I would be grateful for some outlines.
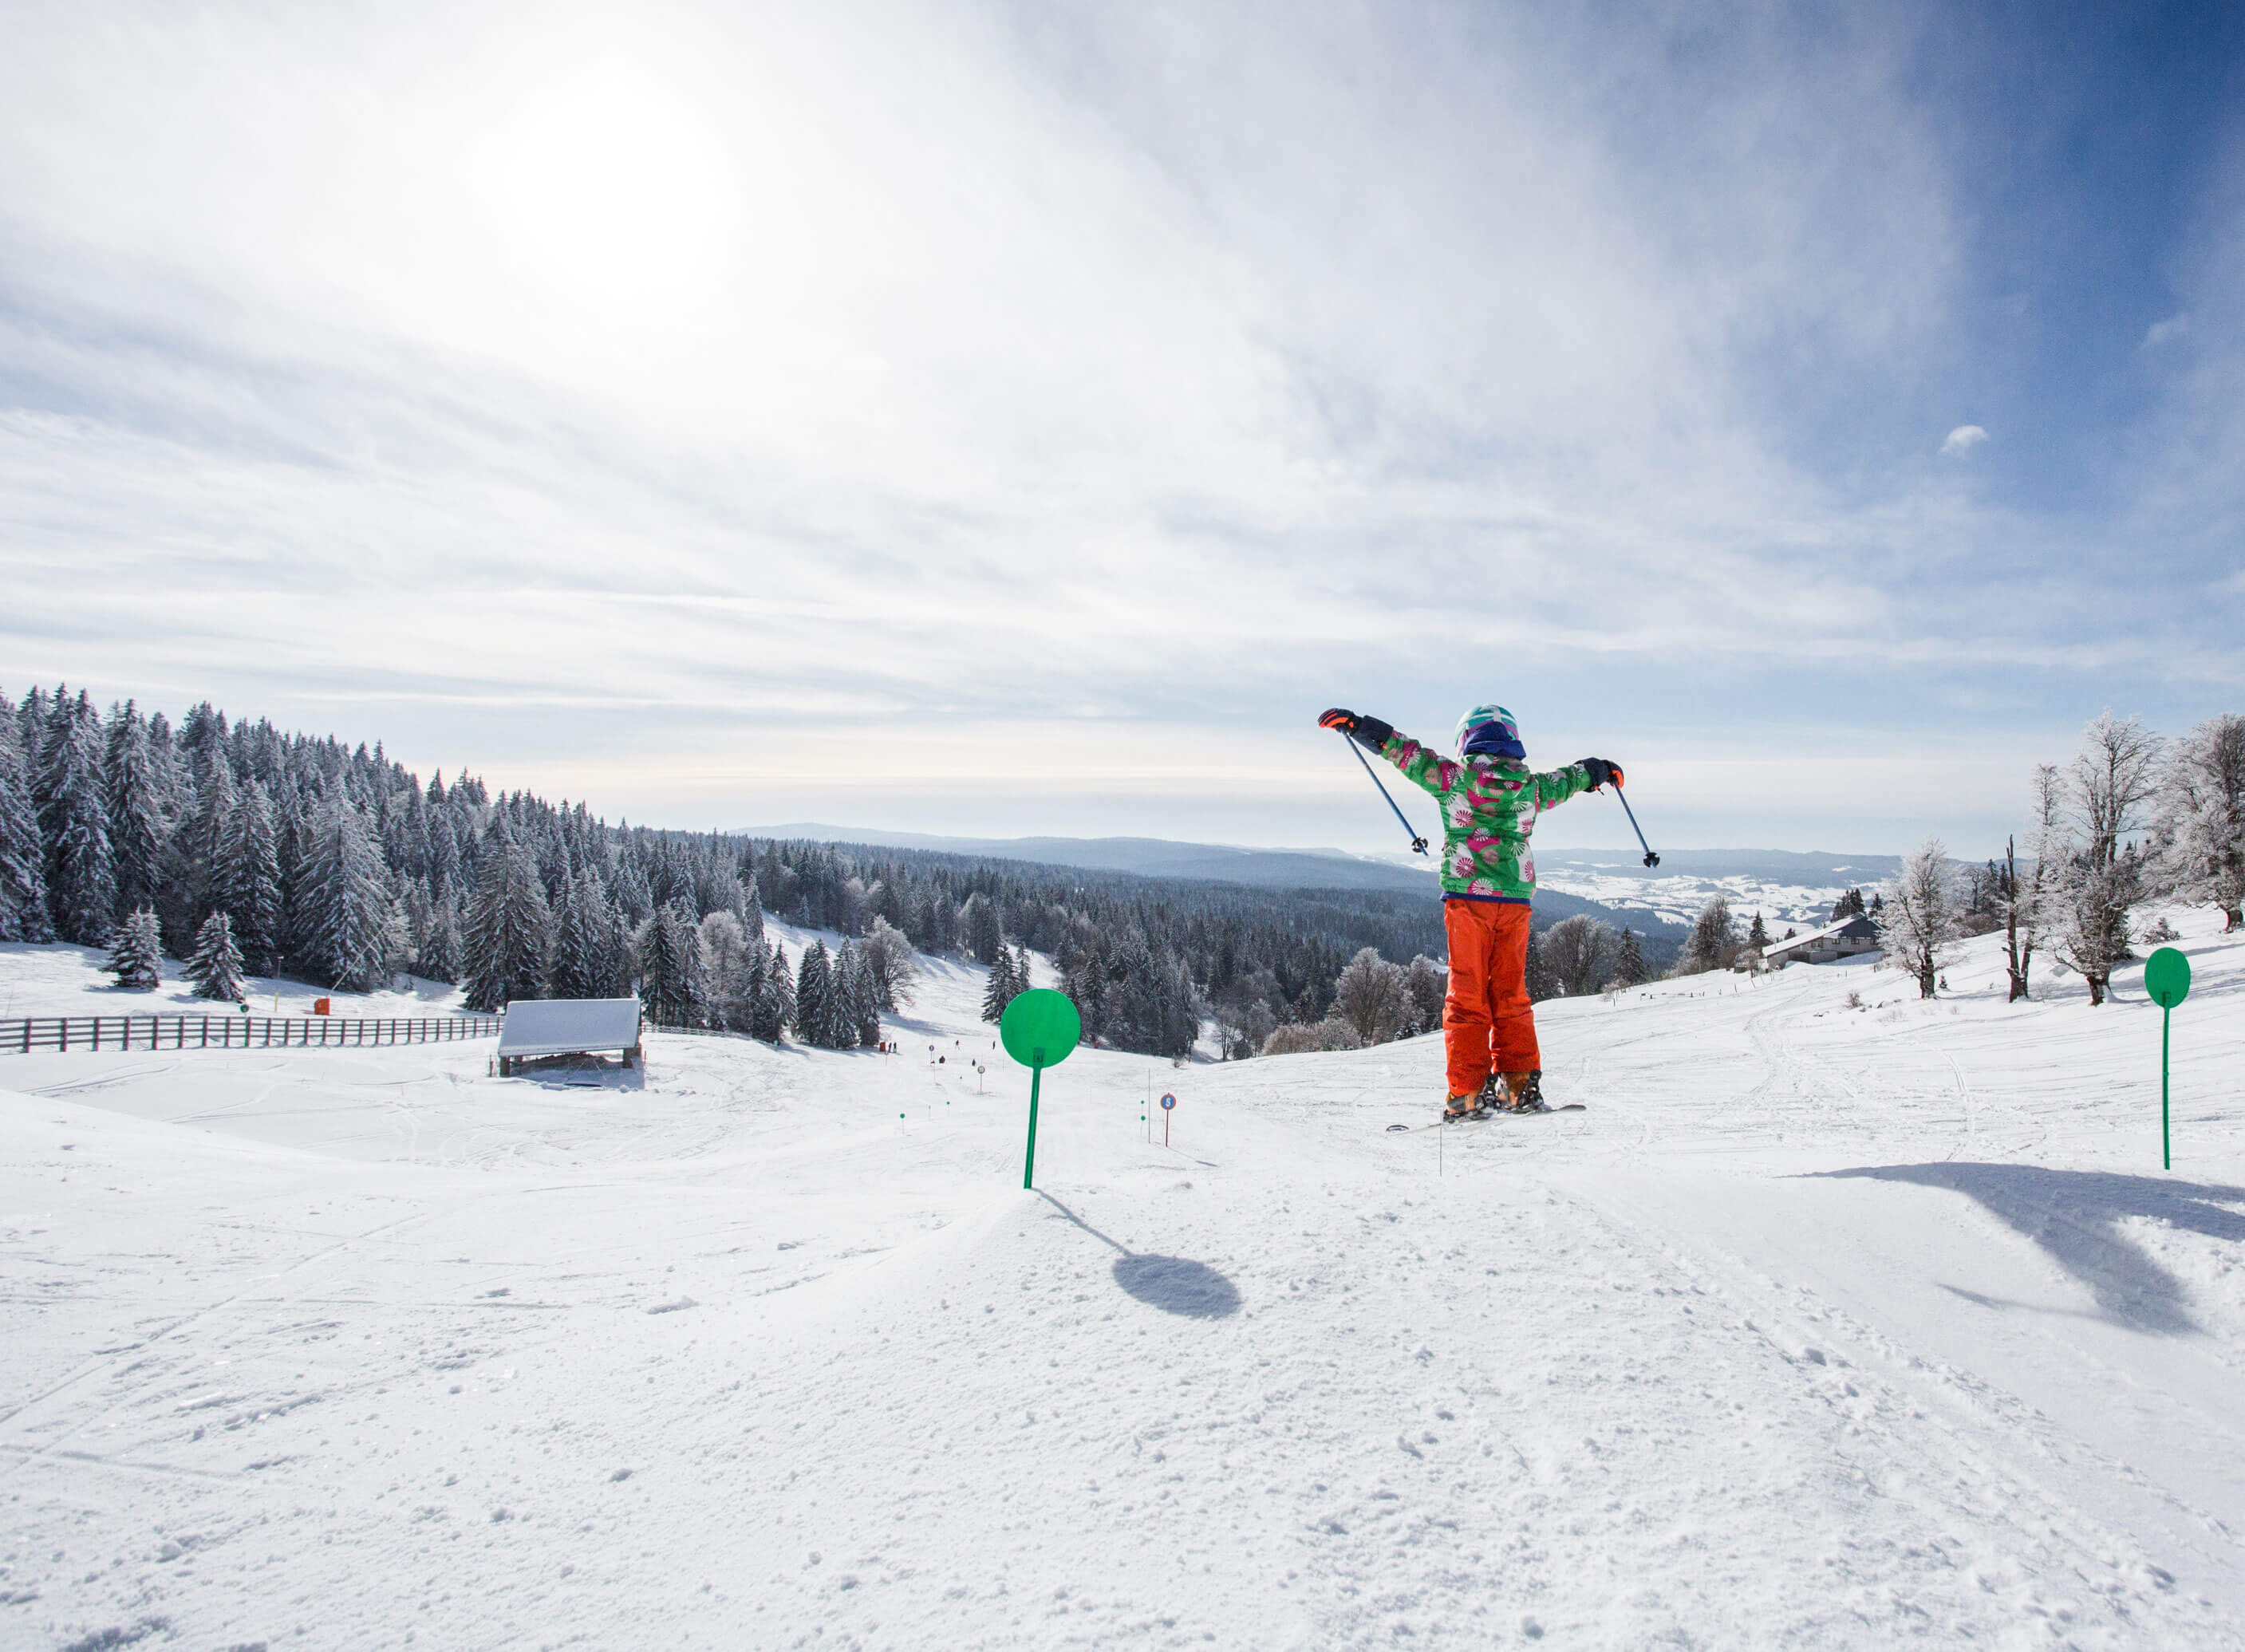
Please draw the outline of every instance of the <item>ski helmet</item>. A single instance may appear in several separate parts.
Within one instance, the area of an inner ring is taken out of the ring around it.
[[[1484,704],[1471,708],[1459,719],[1455,734],[1461,755],[1485,755],[1524,760],[1526,751],[1519,738],[1517,722],[1510,712],[1500,705]]]

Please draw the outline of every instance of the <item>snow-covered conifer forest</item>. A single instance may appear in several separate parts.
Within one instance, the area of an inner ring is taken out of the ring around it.
[[[957,953],[982,965],[1022,945],[1046,954],[1082,1012],[1088,1038],[1117,1048],[1178,1056],[1211,1029],[1225,1053],[1253,1054],[1279,1024],[1318,1024],[1332,1005],[1344,964],[1367,945],[1396,963],[1442,951],[1434,902],[1372,890],[1285,891],[1166,882],[894,850],[865,850],[608,825],[581,803],[554,805],[524,792],[494,796],[471,775],[422,781],[382,753],[227,719],[206,703],[179,722],[61,687],[31,690],[0,724],[0,939],[127,948],[138,962],[119,981],[151,988],[156,954],[193,960],[221,912],[237,962],[200,970],[212,998],[232,997],[245,973],[368,992],[404,974],[459,986],[465,1008],[492,1011],[512,999],[641,993],[655,1020],[845,1049],[878,1037],[876,1016],[907,1004],[914,952]],[[764,913],[838,932],[833,946],[791,958],[765,934]]]

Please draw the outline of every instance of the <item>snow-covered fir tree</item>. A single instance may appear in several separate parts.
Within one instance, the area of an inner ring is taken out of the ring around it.
[[[465,925],[465,989],[469,1009],[493,1012],[512,1001],[539,997],[546,974],[553,921],[535,858],[529,849],[501,836],[496,843],[487,843],[478,869],[478,880]]]
[[[385,984],[398,938],[397,903],[390,889],[381,853],[368,821],[356,805],[339,794],[329,805],[314,840],[304,874],[303,963],[317,979],[346,991],[370,992]]]
[[[112,715],[106,743],[105,779],[113,879],[118,915],[146,907],[153,910],[160,895],[167,832],[163,782],[146,724],[133,702],[128,701]]]
[[[105,945],[114,925],[115,888],[108,831],[103,748],[98,720],[89,695],[82,689],[73,701],[58,692],[47,719],[33,788],[44,853],[44,874],[53,927],[62,939],[83,945]]]
[[[231,935],[247,965],[254,973],[270,974],[278,965],[282,938],[282,913],[278,850],[270,802],[262,787],[253,778],[237,796],[219,841],[210,881],[212,901],[229,914]]]
[[[220,899],[217,865],[238,809],[241,792],[221,746],[202,751],[186,817],[168,844],[167,875],[181,884],[186,909],[195,925]],[[281,863],[276,838],[275,865]]]
[[[764,940],[764,927],[760,890],[756,877],[751,873],[744,883],[742,917],[744,937],[749,942],[760,944]]]
[[[1406,984],[1412,1003],[1410,1034],[1414,1036],[1440,1030],[1447,985],[1447,971],[1424,953],[1415,955],[1407,968]],[[1268,1028],[1264,1028],[1262,1036],[1267,1036]]]
[[[1004,947],[1002,927],[996,906],[979,890],[960,906],[959,916],[959,933],[962,946],[971,958],[979,963],[993,965]]]
[[[1007,1005],[1021,989],[1016,982],[1014,960],[1009,951],[1001,945],[990,969],[980,1017],[985,1023],[998,1024]]]
[[[161,985],[161,945],[158,923],[153,909],[143,908],[127,914],[113,926],[107,970],[116,977],[118,986],[132,991],[153,991]]]
[[[219,909],[206,919],[196,936],[193,951],[184,969],[187,978],[193,985],[195,996],[208,999],[240,1002],[246,995],[244,960],[235,941],[228,912]]]
[[[1702,907],[1685,943],[1675,973],[1680,976],[1726,969],[1736,958],[1740,947],[1735,922],[1725,896],[1717,893]]]
[[[0,699],[0,941],[47,942],[55,938],[44,878],[44,856],[18,721]]]
[[[768,1042],[778,1043],[796,1021],[797,1007],[793,972],[782,945],[775,939],[763,972],[762,988],[756,1004],[753,1035]]]
[[[703,1026],[707,999],[698,931],[688,897],[681,894],[655,909],[640,931],[640,992],[650,1018],[664,1025],[690,1026]]]
[[[815,939],[804,950],[796,982],[793,1023],[798,1037],[805,1043],[817,1047],[832,1047],[835,1041],[835,1005],[831,956],[822,941]]]
[[[1611,986],[1627,988],[1643,984],[1651,978],[1651,972],[1644,957],[1641,944],[1632,930],[1624,924],[1617,946],[1613,971],[1609,983]]]
[[[834,973],[834,1014],[832,1025],[835,1048],[851,1048],[877,1045],[882,1037],[875,988],[866,974],[861,951],[855,940],[844,940],[836,954]]]
[[[450,984],[459,980],[464,957],[460,906],[449,879],[439,879],[432,890],[430,917],[420,943],[417,961],[417,972],[428,978]]]
[[[607,997],[614,970],[608,957],[614,926],[606,897],[593,875],[580,870],[563,882],[555,914],[555,935],[550,992],[555,998],[583,999]]]
[[[1561,985],[1548,949],[1543,944],[1545,937],[1531,934],[1528,945],[1524,972],[1526,988],[1531,1002],[1540,1002],[1560,995]]]

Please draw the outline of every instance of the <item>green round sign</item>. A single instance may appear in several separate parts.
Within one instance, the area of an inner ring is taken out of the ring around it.
[[[1019,1063],[1034,1067],[1059,1065],[1073,1051],[1081,1038],[1082,1024],[1075,1005],[1061,992],[1049,989],[1029,989],[1018,993],[1006,1006],[999,1026],[1004,1048]]]
[[[2147,995],[2167,1010],[2182,1002],[2189,992],[2191,972],[2187,958],[2174,948],[2162,946],[2153,952],[2146,965],[2144,981]]]

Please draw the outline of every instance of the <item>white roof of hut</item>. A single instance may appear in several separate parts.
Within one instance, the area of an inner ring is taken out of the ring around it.
[[[511,1001],[506,1006],[497,1053],[510,1058],[629,1050],[640,1043],[641,1007],[636,997],[601,999],[548,999]]]

